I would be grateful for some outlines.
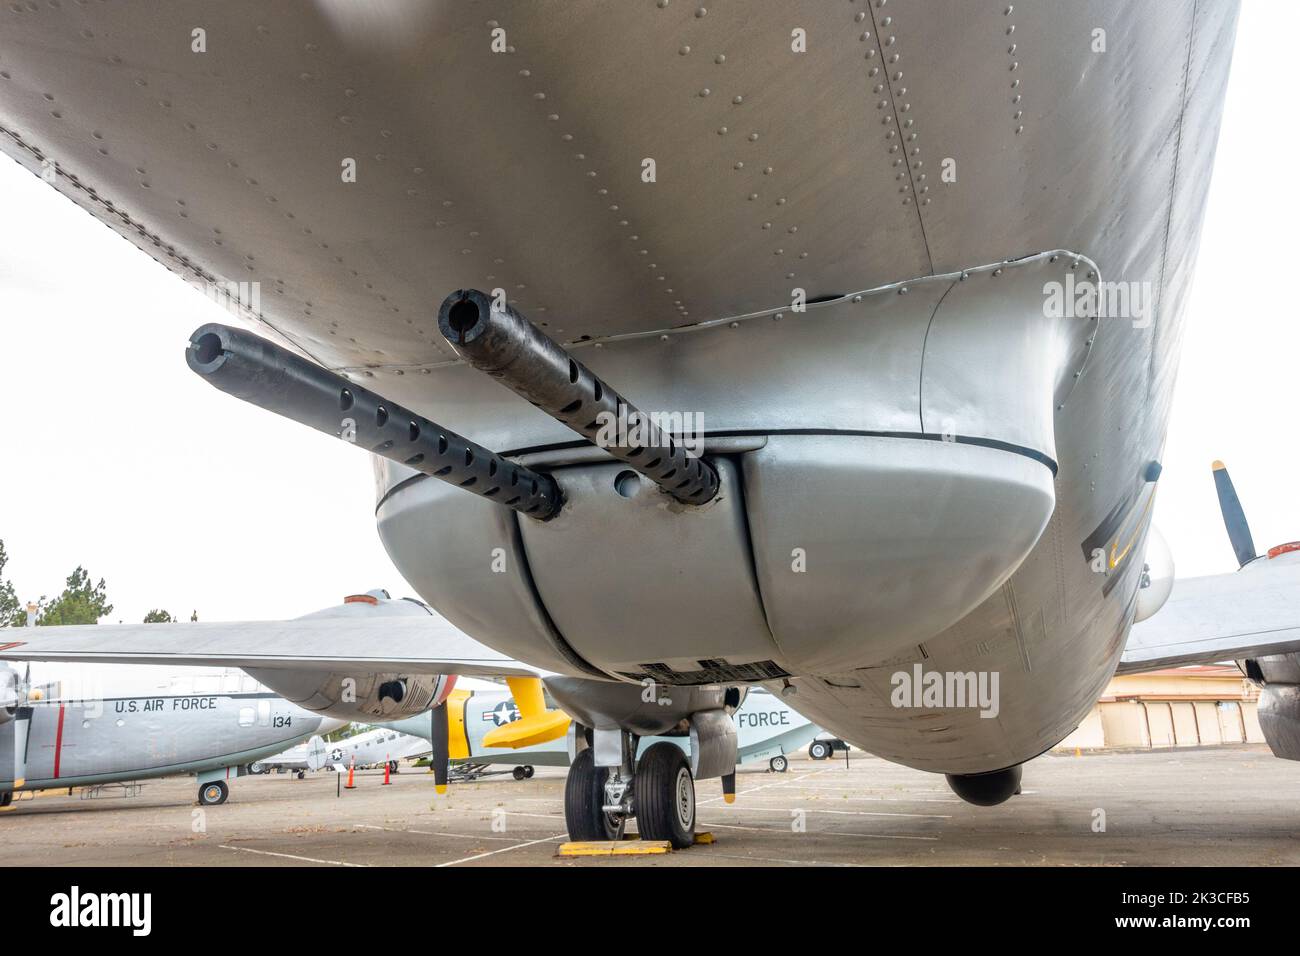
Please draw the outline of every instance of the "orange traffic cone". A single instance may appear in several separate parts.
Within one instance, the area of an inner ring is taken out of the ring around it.
[[[347,783],[345,785],[345,789],[354,789],[354,779],[355,759],[355,755],[353,755],[349,764],[348,777]]]
[[[391,763],[386,754],[386,758],[384,766],[384,776],[383,785],[390,785],[390,773]]]

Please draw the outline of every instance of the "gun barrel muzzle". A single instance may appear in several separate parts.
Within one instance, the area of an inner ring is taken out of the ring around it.
[[[439,309],[438,327],[453,349],[471,365],[498,379],[510,389],[659,485],[662,489],[685,504],[702,505],[714,499],[720,485],[716,471],[702,458],[690,454],[686,448],[507,303],[495,303],[479,290],[458,290],[446,298]],[[633,423],[632,429],[608,427],[615,422]]]
[[[563,498],[554,478],[515,463],[292,352],[251,333],[216,323],[202,326],[192,334],[185,356],[189,367],[215,387],[231,395],[449,483],[534,518],[547,520],[559,512]]]

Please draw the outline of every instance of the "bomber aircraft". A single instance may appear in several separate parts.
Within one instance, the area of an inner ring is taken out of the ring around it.
[[[1066,737],[1114,674],[1135,619],[1155,612],[1149,526],[1235,31],[1237,3],[1220,0],[1163,3],[759,0],[742,4],[463,2],[277,4],[181,0],[161,6],[81,4],[7,14],[0,40],[0,148],[173,271],[205,289],[258,283],[261,296],[236,296],[238,318],[194,330],[182,353],[197,379],[372,455],[378,532],[400,573],[457,631],[438,655],[398,628],[310,641],[294,621],[239,644],[255,675],[270,665],[317,711],[333,711],[346,675],[364,675],[366,711],[446,713],[447,684],[424,667],[507,658],[552,673],[547,689],[579,726],[565,814],[575,839],[602,839],[633,815],[643,836],[690,844],[696,779],[735,780],[735,711],[747,685],[762,684],[838,737],[889,760],[944,775],[966,800],[997,804],[1017,791],[1022,765]],[[639,752],[639,738],[688,732],[693,756],[664,743]],[[915,672],[942,695],[898,695],[898,676]],[[1293,734],[1300,717],[1293,695],[1276,719]],[[191,641],[166,650],[221,656]]]

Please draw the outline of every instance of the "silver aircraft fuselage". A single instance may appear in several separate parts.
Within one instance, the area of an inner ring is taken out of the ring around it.
[[[26,737],[26,779],[19,791],[54,789],[204,772],[245,765],[278,752],[320,731],[323,720],[332,728],[340,723],[303,709],[261,688],[245,691],[213,688],[211,693],[194,692],[180,693],[172,689],[118,696],[111,694],[111,676],[107,677],[109,695],[87,699],[55,699],[30,703],[31,718]]]
[[[1045,751],[1076,727],[1113,673],[1134,613],[1145,541],[1235,30],[1236,3],[755,0],[747,3],[471,3],[274,5],[236,1],[8,12],[0,42],[0,147],[167,266],[208,289],[260,284],[235,304],[266,335],[480,444],[554,476],[566,498],[562,513],[542,524],[398,465],[378,461],[376,517],[388,553],[422,597],[460,628],[505,654],[561,674],[686,686],[754,680],[797,688],[791,704],[826,729],[869,751],[920,769],[967,774],[1007,768]],[[697,421],[721,491],[704,507],[680,506],[561,424],[458,359],[437,329],[437,303],[456,288],[493,289],[641,408]],[[896,674],[997,674],[999,707],[895,706]]]

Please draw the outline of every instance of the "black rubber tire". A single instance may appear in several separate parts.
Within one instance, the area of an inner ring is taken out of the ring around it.
[[[214,806],[223,804],[228,799],[229,789],[225,781],[217,780],[208,782],[199,787],[198,799],[200,804],[206,806]]]
[[[599,842],[616,840],[620,837],[619,827],[602,809],[604,802],[604,784],[608,773],[607,768],[599,768],[594,765],[594,751],[589,747],[579,753],[570,767],[565,787],[565,820],[570,840],[576,842]]]
[[[945,776],[953,791],[966,802],[979,806],[991,807],[1002,803],[1021,790],[1022,767],[1018,765],[1013,767],[989,773],[974,775],[957,775],[949,774]]]
[[[522,766],[515,766],[512,771],[513,778],[516,780],[522,780],[526,778],[527,774],[525,768]]]
[[[787,772],[788,768],[788,759],[783,755],[777,755],[769,760],[769,767],[772,772],[783,773]]]
[[[533,777],[535,773],[535,768],[531,765],[525,765],[523,768],[525,778],[529,779]]]
[[[828,759],[833,751],[830,742],[817,740],[811,743],[809,747],[809,755],[811,759],[816,760]]]
[[[299,769],[296,773],[297,779],[301,780],[305,778],[305,771]]]
[[[634,788],[636,817],[641,838],[645,840],[667,840],[678,850],[693,845],[696,816],[694,784],[685,753],[673,743],[660,742],[647,749],[637,763],[633,784]]]
[[[0,807],[6,807],[11,805],[13,801],[14,795],[12,791],[7,791],[9,792],[0,793]]]

